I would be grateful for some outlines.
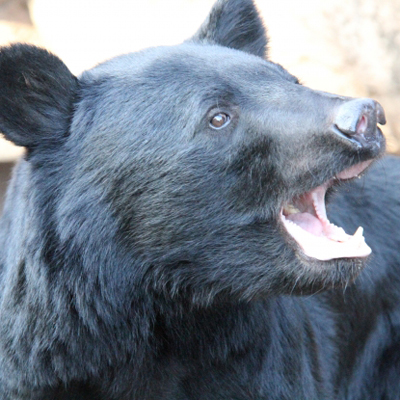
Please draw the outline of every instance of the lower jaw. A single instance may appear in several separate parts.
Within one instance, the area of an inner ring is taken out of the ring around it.
[[[281,214],[281,218],[285,227],[288,232],[295,240],[301,249],[302,252],[307,256],[321,261],[325,261],[344,258],[367,258],[371,253],[371,248],[367,245],[363,236],[363,228],[359,227],[353,236],[348,236],[349,239],[345,241],[339,241],[333,240],[324,235],[316,236],[304,230],[299,226],[288,220]]]

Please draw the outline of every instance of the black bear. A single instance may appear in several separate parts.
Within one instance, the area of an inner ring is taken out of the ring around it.
[[[398,400],[400,395],[400,233],[400,164],[396,158],[382,158],[386,144],[378,125],[386,122],[381,105],[370,99],[353,99],[311,90],[282,67],[266,59],[266,33],[252,0],[218,0],[205,23],[193,38],[178,46],[157,48],[117,57],[75,77],[58,58],[39,48],[17,44],[0,50],[0,129],[6,138],[27,149],[14,171],[0,225],[0,400],[94,399],[99,400],[337,400]],[[365,179],[355,180],[368,168],[372,169]],[[324,198],[330,200],[328,220]]]

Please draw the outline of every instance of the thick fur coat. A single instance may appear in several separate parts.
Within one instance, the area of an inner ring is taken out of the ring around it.
[[[381,159],[385,143],[377,124],[384,123],[383,109],[370,99],[355,100],[308,89],[283,68],[267,59],[267,40],[261,20],[251,0],[218,0],[206,21],[194,37],[179,46],[158,48],[117,57],[75,78],[58,58],[39,48],[19,44],[0,49],[0,129],[7,139],[27,149],[13,174],[0,227],[0,400],[229,400],[398,400],[400,396],[400,284],[399,280],[400,162],[395,158]],[[329,219],[352,234],[361,224],[373,255],[360,237],[356,252],[339,253],[351,237],[327,225],[307,200],[322,191],[321,205],[327,190]],[[308,233],[292,236],[287,219],[310,220],[320,231],[315,243],[301,244]],[[365,178],[351,182],[371,161],[380,158]],[[326,239],[328,229],[341,237]]]

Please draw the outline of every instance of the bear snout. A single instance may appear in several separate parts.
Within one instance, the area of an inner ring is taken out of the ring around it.
[[[340,105],[335,116],[334,123],[335,132],[353,143],[359,148],[375,148],[379,149],[383,143],[383,138],[381,130],[377,126],[377,124],[384,125],[386,121],[384,110],[382,106],[377,101],[367,98],[362,98],[358,99],[354,99],[345,102]]]

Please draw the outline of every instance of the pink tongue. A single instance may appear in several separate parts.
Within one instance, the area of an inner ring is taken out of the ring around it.
[[[283,208],[281,212],[281,218],[284,225],[289,234],[295,239],[302,249],[304,253],[310,257],[320,260],[328,260],[342,258],[355,258],[368,256],[372,251],[365,242],[362,227],[358,228],[353,236],[347,235],[344,230],[330,223],[327,217],[325,207],[325,195],[329,182],[302,195],[293,205],[298,208],[299,212],[292,213],[288,209],[287,214]],[[337,178],[343,180],[352,178],[358,175],[372,162],[367,160],[337,174]]]
[[[296,214],[292,214],[286,217],[288,219],[295,223],[303,229],[316,236],[323,236],[323,228],[322,224],[320,220],[314,216],[308,213],[298,213]]]

